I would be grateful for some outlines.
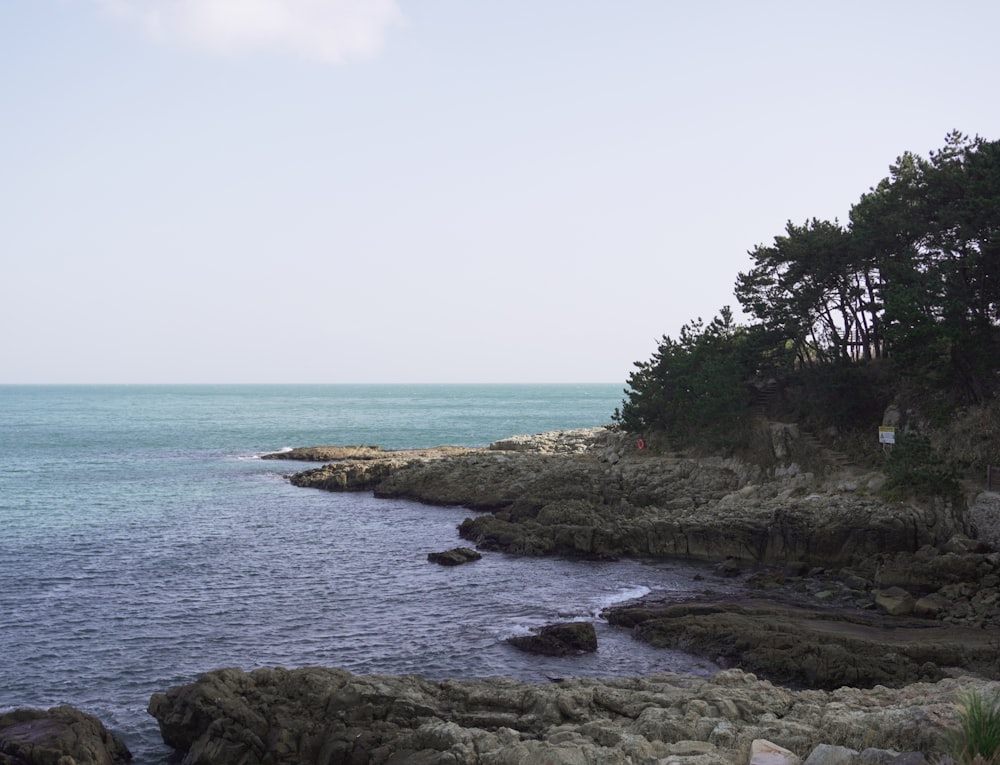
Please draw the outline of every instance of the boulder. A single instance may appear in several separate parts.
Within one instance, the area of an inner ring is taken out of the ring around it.
[[[556,656],[562,656],[596,651],[598,647],[596,632],[593,623],[576,621],[548,625],[534,630],[534,634],[507,638],[507,642],[520,650],[533,653]]]
[[[806,759],[803,765],[854,765],[859,756],[859,752],[844,746],[825,744],[820,744],[812,751]]]
[[[132,761],[132,755],[124,743],[108,731],[99,719],[69,706],[61,706],[46,710],[24,708],[0,714],[0,763],[12,765],[124,765]]]
[[[913,607],[913,614],[918,617],[931,619],[935,619],[947,610],[951,601],[947,598],[939,593],[933,593],[917,599]]]
[[[756,739],[751,744],[749,765],[800,765],[801,758],[785,748],[764,739]]]
[[[892,616],[904,616],[912,613],[914,609],[915,603],[913,596],[905,590],[899,587],[891,587],[878,591],[875,595],[875,601],[876,605],[888,614]]]
[[[479,552],[467,547],[457,547],[447,551],[427,554],[427,561],[437,563],[444,566],[454,566],[459,565],[473,561],[479,560],[483,557]]]

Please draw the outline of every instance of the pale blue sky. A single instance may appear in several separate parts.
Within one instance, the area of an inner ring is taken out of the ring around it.
[[[167,382],[623,382],[637,360],[649,358],[660,336],[730,303],[736,274],[749,267],[747,250],[780,234],[787,219],[846,217],[849,208],[905,149],[927,154],[953,129],[1000,139],[1000,5],[993,2],[698,2],[289,0],[2,0],[0,12],[0,383]]]

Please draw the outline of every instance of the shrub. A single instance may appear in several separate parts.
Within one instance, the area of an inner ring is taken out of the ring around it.
[[[977,691],[970,691],[962,696],[958,705],[961,732],[953,743],[953,756],[960,765],[1000,765],[1000,698],[987,698]]]
[[[885,472],[887,476],[886,490],[893,496],[937,496],[953,499],[961,495],[958,471],[954,465],[939,456],[934,450],[928,438],[924,436],[910,434],[898,438],[896,443],[888,454],[885,464]]]

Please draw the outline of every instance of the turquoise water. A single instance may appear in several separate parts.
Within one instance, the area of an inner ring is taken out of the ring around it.
[[[324,444],[371,444],[393,449],[442,445],[482,445],[510,435],[606,424],[621,398],[621,385],[527,386],[0,386],[0,635],[0,708],[71,704],[97,715],[128,742],[139,763],[165,763],[168,754],[145,707],[151,694],[219,667],[332,665],[358,672],[413,673],[435,678],[503,675],[543,681],[546,675],[620,675],[662,670],[706,672],[714,668],[689,657],[645,648],[597,619],[600,608],[653,589],[693,589],[696,571],[676,564],[522,559],[491,553],[475,564],[452,570],[426,563],[426,553],[460,544],[456,527],[470,511],[375,499],[369,494],[334,494],[291,487],[283,474],[310,466],[256,458],[285,447]],[[594,620],[602,646],[595,655],[559,660],[528,656],[509,648],[502,638],[565,617]]]

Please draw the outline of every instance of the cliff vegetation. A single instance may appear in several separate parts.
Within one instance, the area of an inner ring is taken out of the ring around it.
[[[749,251],[751,267],[736,277],[735,295],[749,321],[739,324],[727,305],[708,323],[699,318],[684,325],[676,338],[664,335],[649,360],[636,362],[621,407],[613,414],[615,427],[672,450],[725,451],[765,464],[775,456],[768,452],[761,422],[792,422],[810,438],[818,451],[887,472],[890,488],[946,494],[956,491],[962,476],[1000,464],[1000,233],[1000,142],[951,132],[942,148],[923,157],[907,151],[890,166],[890,173],[852,205],[847,223],[815,219],[787,224],[783,233]],[[890,449],[879,443],[878,426],[894,426],[895,443]]]

